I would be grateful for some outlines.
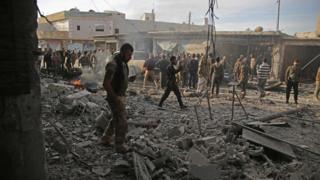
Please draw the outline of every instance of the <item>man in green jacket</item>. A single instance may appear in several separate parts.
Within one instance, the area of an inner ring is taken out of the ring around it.
[[[294,91],[294,98],[295,104],[298,104],[298,87],[300,80],[300,75],[301,71],[299,66],[299,62],[296,58],[293,63],[293,65],[289,66],[286,71],[285,77],[286,85],[286,103],[289,103],[289,100],[292,87]]]

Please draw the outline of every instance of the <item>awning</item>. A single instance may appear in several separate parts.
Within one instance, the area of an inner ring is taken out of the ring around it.
[[[177,46],[177,42],[169,41],[158,41],[157,43],[162,49],[163,50],[167,51],[171,51]]]
[[[183,41],[181,45],[184,51],[188,53],[196,53],[194,54],[201,53],[205,53],[205,47],[207,46],[207,42],[202,40],[194,40],[186,41],[187,40]]]

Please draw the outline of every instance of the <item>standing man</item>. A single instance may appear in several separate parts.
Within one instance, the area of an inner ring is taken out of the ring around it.
[[[234,65],[233,72],[234,76],[234,80],[237,81],[239,80],[240,69],[241,67],[242,62],[241,62],[243,58],[243,55],[240,55],[240,56],[236,61]]]
[[[239,79],[239,85],[241,89],[241,93],[240,97],[243,99],[245,97],[246,93],[246,89],[249,77],[249,68],[247,64],[247,60],[245,57],[241,62],[240,68]]]
[[[250,68],[251,82],[256,74],[256,68],[257,62],[255,57],[251,54],[250,57]]]
[[[105,130],[103,135],[100,140],[100,143],[107,146],[112,144],[112,137],[115,132],[115,148],[116,152],[120,153],[124,153],[128,152],[129,148],[126,144],[127,122],[127,116],[125,106],[125,95],[128,85],[128,81],[134,81],[135,77],[128,78],[129,71],[127,63],[131,58],[133,52],[133,48],[130,44],[126,43],[120,48],[120,54],[115,55],[112,61],[109,62],[106,66],[106,71],[103,84],[104,88],[107,92],[107,100],[110,106],[111,110],[113,114],[113,118],[108,125]]]
[[[286,90],[286,103],[289,103],[289,100],[292,87],[294,91],[294,96],[295,104],[298,104],[298,87],[300,79],[300,71],[301,71],[299,67],[299,62],[296,58],[293,63],[293,65],[289,66],[286,71],[285,77],[286,85],[287,85]]]
[[[319,96],[320,90],[320,66],[319,66],[316,77],[316,86],[314,94],[315,98],[315,99],[319,101],[320,100]]]
[[[178,62],[178,66],[181,66],[181,71],[179,73],[179,78],[181,85],[182,89],[183,88],[187,86],[188,76],[188,60],[186,54],[182,54],[179,61]]]
[[[93,72],[96,72],[97,66],[97,59],[96,52],[98,51],[94,50],[90,55],[89,60],[90,58],[91,69],[92,67]]]
[[[219,87],[223,79],[224,73],[224,67],[222,63],[220,61],[220,57],[218,57],[217,56],[216,61],[211,67],[211,72],[210,72],[212,79],[211,89],[211,93],[212,97],[214,93],[214,89],[216,86],[216,95],[218,98],[219,91]]]
[[[170,64],[169,60],[168,60],[164,54],[163,55],[161,60],[157,62],[156,66],[159,67],[160,71],[160,87],[163,89],[165,89],[167,80],[167,68]]]
[[[146,84],[148,80],[151,80],[155,85],[158,90],[158,86],[155,78],[155,74],[154,70],[156,65],[156,61],[154,56],[152,55],[149,56],[151,57],[147,60],[145,62],[143,66],[143,67],[145,70],[143,86],[143,89],[145,89]]]
[[[45,55],[44,56],[44,60],[46,70],[47,69],[51,69],[52,65],[52,50],[50,47],[49,49]]]
[[[209,74],[210,63],[207,63],[211,60],[212,56],[210,54],[207,60],[205,56],[202,56],[200,62],[199,61],[198,76],[198,82],[197,93],[198,93],[202,94],[205,90],[208,84]]]
[[[197,78],[198,62],[197,58],[196,60],[196,55],[194,54],[193,53],[192,58],[188,64],[189,76],[189,86],[190,90],[192,88],[196,88]]]
[[[173,91],[175,94],[179,103],[181,109],[182,109],[186,108],[185,104],[184,106],[181,97],[181,95],[176,81],[176,77],[175,74],[179,72],[181,67],[177,70],[173,66],[177,64],[176,58],[175,56],[171,56],[170,60],[171,64],[168,66],[167,71],[167,75],[168,79],[167,82],[167,86],[163,95],[160,101],[158,106],[161,108],[163,104],[163,103],[168,97],[171,91]]]
[[[260,94],[260,98],[264,97],[265,95],[264,89],[268,78],[269,78],[270,74],[270,66],[271,65],[267,64],[267,60],[265,57],[262,63],[259,67],[257,72],[258,78],[258,90]]]

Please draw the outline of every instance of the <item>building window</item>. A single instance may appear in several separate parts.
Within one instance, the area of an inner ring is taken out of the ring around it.
[[[77,25],[77,30],[80,31],[80,25]]]
[[[117,27],[115,30],[114,28],[114,33],[117,34],[119,34],[119,29]]]
[[[98,32],[104,32],[104,27],[105,29],[104,25],[98,24],[96,24],[95,27],[95,31]]]

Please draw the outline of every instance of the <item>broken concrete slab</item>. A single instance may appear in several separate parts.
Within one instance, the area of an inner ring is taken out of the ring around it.
[[[90,145],[91,143],[92,145],[92,141],[85,141],[83,142],[77,143],[76,146],[79,147],[85,147]]]
[[[96,167],[92,168],[92,172],[100,176],[104,176],[108,175],[111,171],[111,169],[110,168],[106,168],[101,166]]]
[[[152,177],[150,175],[144,160],[140,155],[134,152],[132,153],[133,159],[134,167],[136,178],[138,180],[152,180]]]
[[[145,158],[147,159],[145,161],[147,166],[150,171],[151,172],[155,171],[156,168],[152,161],[151,162],[149,158]]]
[[[176,126],[168,130],[167,135],[169,137],[174,137],[183,135],[185,132],[185,127],[183,126]]]
[[[190,166],[189,164],[189,169],[190,175],[198,179],[202,180],[206,180],[219,179],[220,175],[220,170],[219,170],[217,165],[213,164],[210,164],[209,160],[201,153],[197,150],[193,148],[189,151],[187,159],[189,160]]]
[[[267,136],[263,133],[257,133],[255,129],[255,131],[247,129],[243,129],[242,137],[246,139],[255,143],[260,144],[265,147],[269,148],[276,151],[293,158],[297,157],[296,156],[291,147],[291,146],[286,143],[280,141],[269,137]]]

